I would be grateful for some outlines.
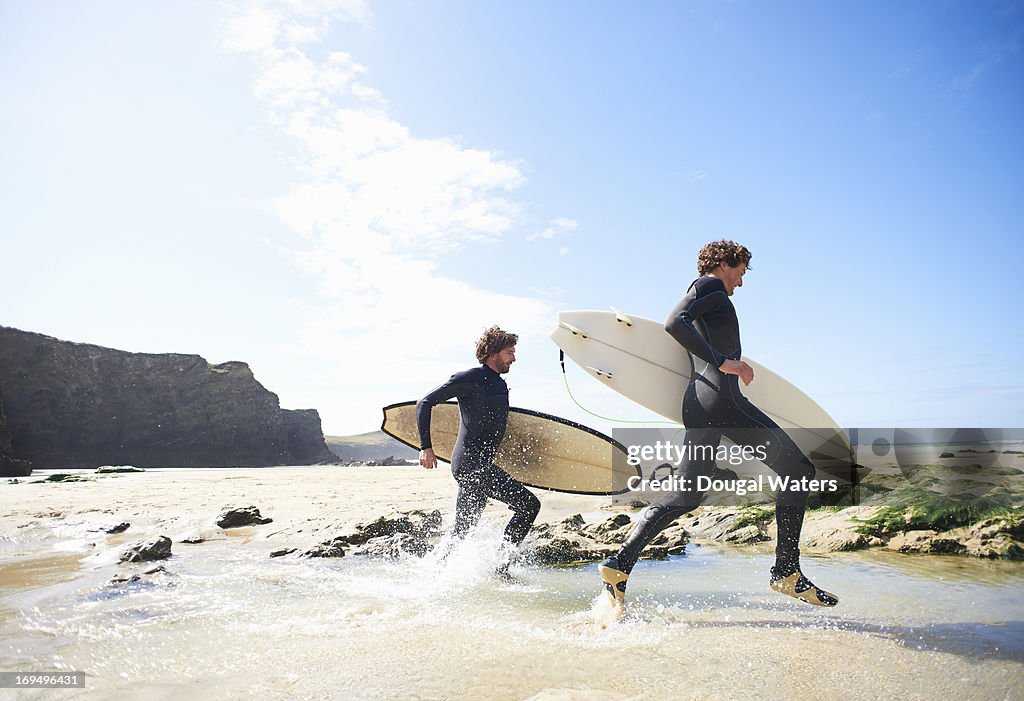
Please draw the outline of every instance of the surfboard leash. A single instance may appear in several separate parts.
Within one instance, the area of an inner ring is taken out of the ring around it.
[[[572,392],[567,377],[564,360],[564,350],[559,349],[559,360],[563,376],[565,387],[569,396],[578,407],[587,413],[604,420],[616,423],[633,424],[642,424],[646,425],[655,424],[663,424],[679,426],[678,422],[661,420],[645,421],[618,419],[604,416],[590,410],[578,402]]]

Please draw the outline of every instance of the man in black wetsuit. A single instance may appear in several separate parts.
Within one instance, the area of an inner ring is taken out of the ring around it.
[[[436,404],[457,396],[461,419],[460,426],[451,461],[452,473],[459,486],[456,507],[455,523],[451,533],[453,540],[461,538],[477,523],[489,497],[503,502],[514,512],[504,531],[504,539],[513,549],[523,541],[540,509],[539,499],[492,461],[505,432],[509,406],[507,385],[500,375],[507,373],[515,359],[515,347],[518,337],[495,326],[487,330],[477,342],[476,356],[482,365],[455,374],[446,382],[432,391],[417,403],[417,421],[421,444],[419,463],[428,470],[437,466],[430,434],[431,409]],[[508,558],[497,570],[501,575],[507,572]]]
[[[670,492],[646,509],[625,540],[617,554],[599,565],[600,576],[613,605],[622,613],[627,578],[645,546],[675,519],[699,506],[706,493],[696,489],[698,475],[709,476],[715,467],[714,456],[723,435],[741,446],[765,446],[767,457],[764,462],[778,474],[796,480],[813,478],[816,469],[786,432],[740,393],[739,379],[747,386],[754,379],[752,367],[740,360],[741,349],[737,316],[729,297],[741,285],[751,257],[749,250],[731,241],[717,241],[705,245],[698,256],[698,277],[671,313],[664,327],[689,354],[692,375],[682,398],[682,415],[686,428],[682,455],[698,457],[681,461],[676,473],[692,491]],[[835,596],[815,586],[800,571],[798,542],[809,493],[782,489],[775,504],[778,535],[775,566],[771,570],[770,588],[815,605],[834,606],[839,602]]]

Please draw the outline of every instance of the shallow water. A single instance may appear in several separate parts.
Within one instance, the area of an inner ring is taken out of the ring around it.
[[[88,673],[87,689],[59,692],[68,698],[163,697],[187,693],[219,698],[483,698],[699,698],[722,693],[776,697],[876,697],[881,690],[917,699],[953,693],[962,698],[1016,698],[1024,681],[1024,564],[882,553],[805,557],[804,572],[842,598],[839,608],[820,610],[768,590],[769,551],[689,547],[687,556],[639,564],[630,579],[630,612],[623,623],[612,623],[601,601],[595,565],[572,568],[513,567],[518,583],[502,583],[493,577],[498,531],[486,528],[442,563],[433,556],[397,560],[267,558],[267,551],[237,538],[179,547],[162,571],[133,584],[109,585],[113,572],[141,572],[153,565],[116,566],[103,557],[84,557],[77,569],[67,552],[43,558],[8,558],[0,563],[0,669],[15,671],[70,670]],[[42,698],[44,692],[21,691],[20,698]]]

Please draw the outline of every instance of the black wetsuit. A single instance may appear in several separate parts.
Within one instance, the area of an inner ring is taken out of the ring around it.
[[[454,447],[451,464],[452,473],[459,486],[453,536],[462,537],[479,519],[489,497],[504,502],[514,513],[505,530],[505,538],[516,546],[524,539],[540,509],[539,499],[499,467],[493,464],[493,459],[505,432],[509,406],[507,385],[498,373],[485,364],[453,375],[449,380],[426,395],[417,405],[417,421],[422,449],[431,448],[430,427],[431,412],[433,405],[457,397],[461,418],[459,433]]]
[[[713,456],[723,434],[738,445],[753,446],[766,445],[767,458],[764,462],[778,474],[796,480],[814,478],[814,466],[785,431],[741,394],[738,376],[721,372],[719,368],[726,359],[739,360],[741,353],[739,327],[736,313],[722,281],[712,275],[696,279],[668,318],[665,328],[690,354],[692,374],[682,400],[685,455]],[[683,514],[697,507],[706,495],[695,487],[699,475],[709,476],[716,465],[712,456],[708,459],[684,460],[676,469],[676,475],[685,479],[692,491],[670,492],[646,509],[624,542],[616,558],[620,571],[630,572],[644,547],[662,530]],[[776,568],[781,574],[789,574],[799,566],[798,543],[808,496],[806,491],[780,490],[776,504],[777,537]],[[693,446],[711,446],[711,450],[694,450]]]

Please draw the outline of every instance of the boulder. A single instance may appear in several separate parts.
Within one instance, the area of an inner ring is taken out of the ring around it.
[[[773,518],[769,510],[753,510],[745,508],[722,507],[720,508],[703,508],[699,514],[686,516],[679,520],[691,538],[737,543],[763,542],[769,540],[768,525]]]
[[[883,541],[858,532],[855,528],[847,527],[845,528],[832,528],[819,531],[805,541],[802,546],[834,552],[853,551],[864,549]]]
[[[890,539],[885,549],[906,553],[951,554],[960,554],[965,552],[965,546],[957,540],[932,530],[916,530],[897,535]]]
[[[357,524],[355,533],[348,534],[346,538],[348,543],[355,545],[361,545],[372,539],[401,533],[410,534],[422,539],[439,535],[441,531],[442,517],[441,512],[436,509],[430,512],[415,510],[386,517],[382,516],[367,524]]]
[[[417,534],[402,532],[372,538],[366,541],[362,548],[354,554],[389,559],[395,559],[410,554],[421,557],[431,550],[432,546],[421,536]]]
[[[331,540],[325,541],[302,553],[301,557],[325,558],[342,557],[346,555],[345,547],[349,542],[343,537],[338,537]]]
[[[148,576],[160,573],[167,573],[166,568],[162,565],[154,567],[139,574],[126,575],[122,574],[116,575],[110,580],[109,584],[128,584],[142,581],[144,576]]]
[[[271,518],[262,517],[258,508],[254,506],[238,508],[225,507],[218,516],[216,520],[216,525],[222,528],[232,528],[253,525],[261,525],[273,522]]]
[[[549,542],[543,543],[536,548],[535,557],[540,563],[552,565],[562,565],[601,560],[614,554],[615,549],[608,547],[603,547],[593,542],[589,543],[577,538],[554,538]]]
[[[578,530],[585,525],[585,521],[582,515],[577,513],[565,519],[561,523],[562,527],[568,530]]]
[[[65,483],[91,481],[89,478],[71,474],[63,473],[54,473],[39,481],[42,482],[56,482]]]
[[[620,544],[632,526],[632,521],[629,515],[624,513],[619,513],[599,523],[588,524],[580,529],[581,534],[603,544]]]
[[[165,536],[157,536],[159,537],[134,545],[123,552],[120,558],[122,562],[129,562],[152,561],[166,559],[171,556],[171,539]]]
[[[762,527],[755,524],[750,524],[728,532],[723,535],[723,542],[741,544],[764,542],[771,540]]]

